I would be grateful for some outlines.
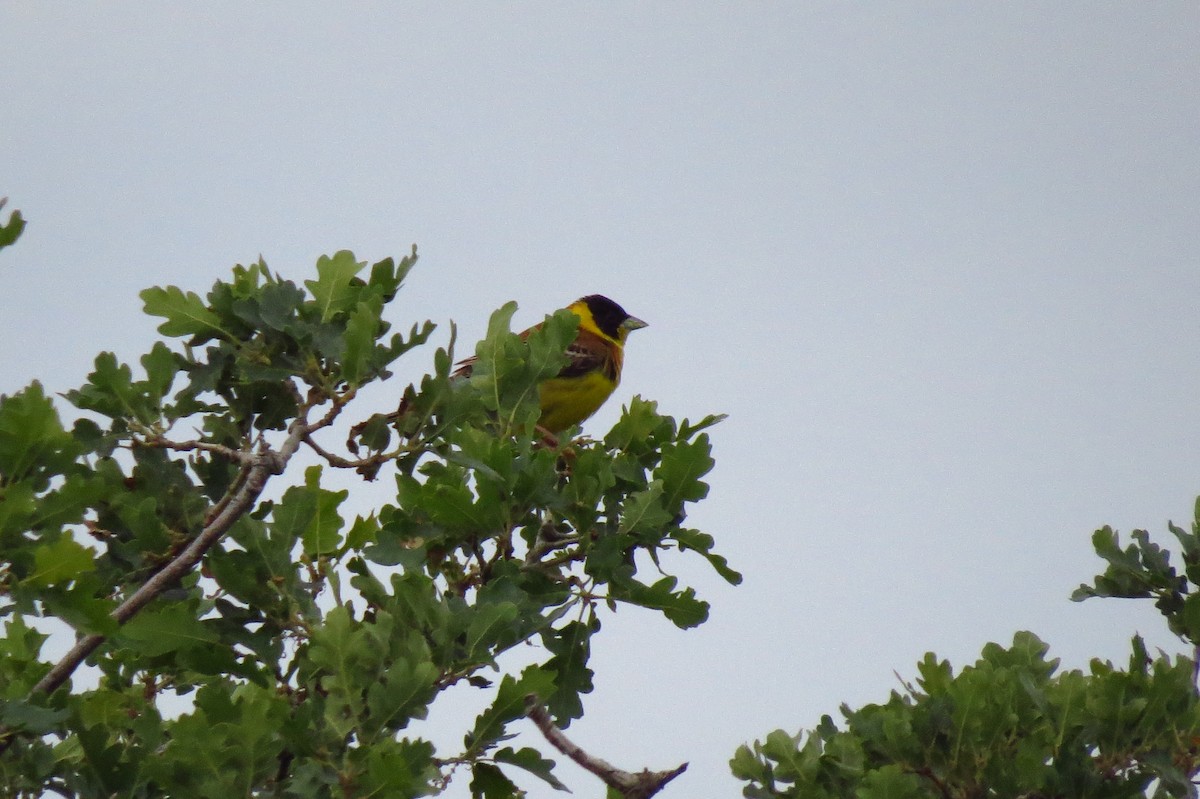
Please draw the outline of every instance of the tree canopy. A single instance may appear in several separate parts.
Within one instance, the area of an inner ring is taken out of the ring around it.
[[[367,264],[345,251],[318,260],[315,277],[298,285],[259,263],[236,267],[204,297],[176,287],[146,289],[141,298],[163,335],[133,367],[103,352],[84,385],[64,394],[74,416],[65,422],[38,382],[0,400],[0,694],[0,783],[11,796],[423,796],[463,779],[476,797],[514,796],[521,771],[562,789],[547,752],[507,745],[514,722],[529,716],[546,735],[549,753],[577,757],[622,796],[648,796],[680,771],[624,771],[572,748],[562,729],[583,715],[583,696],[592,689],[591,644],[607,612],[637,605],[684,629],[704,622],[709,606],[669,571],[679,553],[704,558],[730,583],[740,580],[703,532],[687,526],[688,508],[709,491],[703,478],[713,465],[707,431],[720,417],[678,422],[636,397],[602,440],[567,436],[549,442],[537,432],[537,383],[560,369],[579,320],[560,311],[524,340],[510,331],[513,303],[494,313],[469,380],[451,378],[455,340],[433,353],[431,373],[404,391],[406,412],[394,420],[355,404],[360,387],[386,379],[396,361],[428,343],[434,324],[417,321],[400,335],[383,316],[417,257]],[[481,691],[489,700],[453,752],[440,751],[406,729],[448,691]],[[349,491],[326,488],[329,471],[395,482],[392,502],[350,512]],[[54,629],[74,631],[70,651],[52,656],[44,647]],[[190,704],[172,714],[163,700],[183,696]],[[526,662],[501,657],[520,646]],[[346,419],[358,423],[344,443]]]

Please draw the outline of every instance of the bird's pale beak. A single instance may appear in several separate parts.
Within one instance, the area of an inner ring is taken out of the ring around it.
[[[648,327],[647,323],[635,317],[629,316],[619,325],[629,331]]]

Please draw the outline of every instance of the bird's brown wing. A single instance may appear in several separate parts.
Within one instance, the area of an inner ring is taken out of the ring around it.
[[[570,359],[567,365],[559,372],[558,377],[571,378],[598,371],[603,372],[610,380],[616,380],[620,369],[619,354],[611,343],[590,331],[581,330],[575,340],[567,349],[566,353]]]
[[[474,364],[477,362],[477,356],[471,356],[460,361],[455,364],[456,368],[450,377],[469,377],[472,373]],[[522,339],[526,339],[533,331],[538,329],[541,325],[539,324],[525,330],[519,334]]]
[[[477,359],[474,355],[457,363],[456,368],[450,377],[469,377],[472,372],[474,364]]]
[[[589,331],[581,330],[566,352],[570,360],[566,366],[559,372],[558,377],[577,377],[595,371],[601,371],[612,380],[616,379],[620,369],[620,357],[611,344],[599,336]],[[472,356],[457,363],[453,377],[469,377],[478,358]],[[535,327],[522,332],[521,337],[526,338]]]

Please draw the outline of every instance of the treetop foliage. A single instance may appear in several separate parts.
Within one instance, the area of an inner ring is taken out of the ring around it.
[[[678,423],[647,400],[635,397],[605,438],[546,440],[537,429],[539,381],[558,372],[579,320],[560,311],[524,340],[509,330],[514,304],[495,312],[470,379],[451,378],[454,340],[433,355],[433,371],[404,392],[406,411],[398,417],[354,415],[359,388],[387,378],[396,360],[429,342],[435,325],[423,321],[395,334],[383,314],[417,259],[414,252],[368,266],[346,251],[318,260],[315,278],[298,285],[258,263],[238,267],[203,297],[173,286],[143,291],[146,312],[161,318],[160,340],[132,367],[103,352],[83,386],[63,394],[77,413],[65,425],[40,383],[0,399],[0,710],[0,783],[9,795],[130,796],[419,796],[439,793],[453,779],[467,779],[475,797],[513,796],[515,771],[563,788],[544,753],[505,744],[531,711],[544,712],[556,734],[583,715],[583,698],[593,687],[590,653],[606,612],[637,605],[687,629],[707,619],[708,605],[667,571],[674,553],[696,553],[730,583],[740,581],[704,533],[686,526],[689,507],[709,491],[703,478],[713,465],[707,431],[720,417]],[[457,751],[441,752],[407,730],[445,692],[466,690],[488,697]],[[393,502],[354,510],[347,491],[325,487],[329,469],[395,482]],[[51,619],[75,632],[75,646],[62,657],[46,651],[46,624]],[[348,448],[335,441],[341,419],[358,422]],[[164,698],[188,696],[190,709],[172,714]],[[501,657],[519,646],[528,666]]]
[[[1200,559],[1200,499],[1191,531],[1169,525],[1182,548],[1181,566],[1143,530],[1133,531],[1133,543],[1123,549],[1112,528],[1097,529],[1092,542],[1108,567],[1091,585],[1081,585],[1072,598],[1115,597],[1152,599],[1172,631],[1191,648],[1191,656],[1150,655],[1140,635],[1133,637],[1128,665],[1123,669],[1095,658],[1086,671],[1060,671],[1058,661],[1047,658],[1048,646],[1030,632],[1018,632],[1009,647],[988,643],[977,662],[957,672],[931,653],[919,664],[916,685],[906,683],[885,702],[854,709],[842,705],[842,725],[825,715],[815,729],[794,736],[778,729],[763,740],[739,748],[731,763],[734,774],[747,783],[743,794],[750,799],[853,797],[860,799],[972,799],[976,797],[1024,797],[1031,799],[1166,797],[1195,797],[1200,763],[1200,693],[1196,690]]]

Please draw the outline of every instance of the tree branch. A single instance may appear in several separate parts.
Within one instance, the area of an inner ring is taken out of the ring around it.
[[[357,387],[353,387],[342,394],[336,394],[331,398],[332,405],[328,412],[320,419],[313,423],[306,426],[306,433],[310,433],[328,426],[338,417],[343,409],[357,394]]]
[[[348,459],[327,451],[314,440],[310,435],[306,435],[303,442],[334,468],[350,468],[358,470],[369,468],[378,467],[394,457],[391,453],[372,456],[364,459]]]
[[[530,695],[526,700],[526,713],[539,729],[547,741],[582,767],[597,776],[607,785],[626,799],[648,799],[656,794],[668,783],[687,769],[687,762],[669,771],[653,772],[647,769],[634,773],[624,771],[601,759],[593,756],[568,739],[554,723],[545,707],[536,696]]]
[[[289,427],[288,435],[278,453],[261,442],[258,453],[237,453],[246,460],[245,478],[221,509],[191,542],[114,610],[110,615],[119,624],[125,623],[165,590],[174,584],[197,564],[208,550],[252,507],[271,476],[282,472],[285,465],[295,453],[309,428],[302,414]],[[91,634],[80,639],[31,690],[31,694],[49,693],[63,684],[84,660],[104,642],[106,636]]]
[[[149,448],[167,449],[180,452],[194,451],[198,450],[221,456],[235,463],[246,464],[251,462],[254,456],[250,451],[236,450],[227,446],[195,440],[180,442],[176,442],[160,436],[140,440],[136,440],[134,445]]]

